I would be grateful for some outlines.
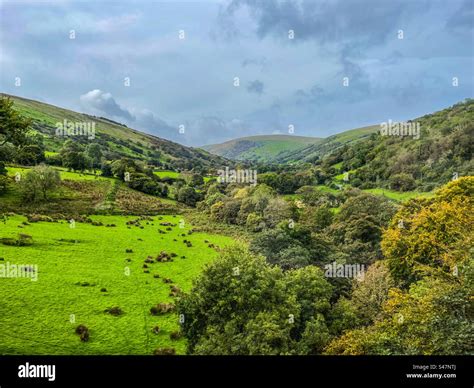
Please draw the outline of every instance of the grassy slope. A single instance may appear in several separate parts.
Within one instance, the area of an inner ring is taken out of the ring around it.
[[[254,136],[235,139],[224,143],[205,146],[203,148],[214,154],[230,158],[241,160],[272,160],[282,153],[303,148],[309,144],[313,144],[321,141],[321,139],[312,137],[306,137],[290,135],[262,135],[260,136]]]
[[[338,150],[326,160],[330,166],[331,162],[339,162],[331,165],[341,174],[343,165],[345,170],[352,169],[352,176],[361,180],[361,184],[371,187],[377,181],[378,187],[393,187],[392,177],[396,179],[397,174],[404,174],[415,180],[413,187],[421,191],[429,191],[450,181],[455,173],[461,176],[472,175],[474,161],[472,157],[474,146],[473,140],[474,130],[474,100],[466,99],[445,109],[411,120],[420,127],[420,134],[419,138],[395,136],[371,136],[367,140],[360,143],[348,143],[348,148]],[[337,181],[341,176],[334,176]]]
[[[423,192],[413,191],[401,192],[380,188],[373,189],[368,189],[362,190],[375,195],[380,195],[396,201],[401,202],[414,198],[419,197],[432,197],[434,194],[434,192]]]
[[[345,144],[353,144],[363,139],[368,137],[377,130],[380,126],[370,126],[366,127],[358,128],[342,132],[324,139],[316,144],[312,144],[300,149],[298,149],[293,152],[288,152],[277,158],[277,161],[282,163],[287,162],[296,162],[311,161],[318,157],[320,158]]]
[[[33,123],[32,128],[43,135],[48,155],[53,154],[59,150],[62,144],[67,138],[59,138],[54,135],[56,123],[61,122],[65,119],[70,122],[95,122],[96,139],[89,141],[102,141],[103,150],[113,151],[122,156],[138,159],[146,159],[146,153],[154,148],[161,152],[160,160],[172,163],[190,161],[197,165],[207,166],[212,165],[218,166],[224,163],[223,159],[200,149],[188,147],[148,134],[133,129],[106,119],[72,111],[44,103],[15,96],[7,96],[14,100],[14,107],[24,116],[32,119]]]
[[[176,213],[182,206],[169,198],[159,198],[132,190],[116,178],[109,178],[87,174],[69,172],[61,168],[55,167],[59,172],[63,180],[59,188],[50,194],[47,202],[31,203],[22,202],[19,186],[12,179],[7,193],[0,197],[0,211],[12,212],[49,214],[53,213],[68,214],[89,214],[109,212],[141,215],[163,213],[169,214]],[[24,175],[29,169],[20,167],[7,167],[8,175],[12,177],[18,172]]]
[[[13,264],[38,264],[38,281],[22,278],[0,278],[0,328],[0,354],[151,354],[156,347],[175,347],[179,353],[184,353],[185,345],[183,340],[173,341],[169,339],[170,332],[179,330],[178,318],[174,312],[161,316],[152,316],[148,310],[154,305],[163,302],[172,302],[173,298],[168,296],[170,287],[160,279],[154,279],[153,274],[172,279],[174,284],[187,292],[191,286],[191,279],[197,275],[203,265],[213,260],[218,253],[204,244],[205,239],[222,247],[230,243],[231,239],[227,237],[197,233],[185,237],[180,236],[191,227],[185,223],[183,230],[177,226],[165,234],[158,234],[159,222],[166,221],[178,224],[181,217],[164,216],[162,221],[154,217],[154,225],[143,223],[144,230],[137,227],[127,228],[125,222],[135,217],[113,216],[94,216],[93,220],[101,220],[104,224],[115,223],[117,227],[94,226],[89,224],[76,223],[76,228],[71,229],[67,223],[33,223],[21,229],[17,227],[26,219],[20,216],[14,216],[1,226],[0,237],[15,237],[19,232],[33,235],[34,245],[26,247],[16,247],[0,245],[0,257]],[[149,264],[151,270],[148,275],[142,271],[143,260],[149,255],[155,256],[162,250],[179,254],[174,262]],[[89,343],[82,343],[73,331],[78,324],[84,324],[89,327],[91,335]],[[124,315],[117,317],[104,313],[104,309],[118,305],[123,309]],[[193,246],[188,249],[182,241],[184,237],[193,242]],[[162,330],[157,336],[150,331],[157,324]],[[97,285],[84,287],[74,283],[87,282]],[[61,239],[74,239],[79,243],[58,241]],[[75,324],[70,323],[71,313],[75,315]],[[127,265],[130,269],[130,276],[124,275]],[[133,253],[124,253],[129,248],[133,249]],[[103,286],[108,292],[99,292]],[[125,262],[127,258],[133,259],[131,263]]]

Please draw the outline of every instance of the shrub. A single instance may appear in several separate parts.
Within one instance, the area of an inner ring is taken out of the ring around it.
[[[173,348],[158,348],[154,350],[153,354],[156,355],[175,355],[176,353],[175,349]]]
[[[176,307],[172,304],[164,303],[159,303],[151,308],[150,311],[151,315],[160,315],[165,314],[174,310],[175,308]]]
[[[115,307],[107,308],[104,312],[109,313],[109,314],[114,316],[118,316],[123,314],[123,310],[119,307],[117,306],[113,306]]]
[[[8,177],[4,175],[0,175],[0,194],[2,194],[6,192],[8,187],[9,179]]]

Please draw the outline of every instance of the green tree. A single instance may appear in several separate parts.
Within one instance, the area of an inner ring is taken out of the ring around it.
[[[86,153],[92,163],[92,167],[95,169],[100,168],[101,164],[101,160],[103,155],[102,153],[101,146],[97,143],[90,143],[86,148]]]
[[[0,99],[0,146],[10,143],[16,147],[20,147],[27,143],[31,122],[32,121],[20,115],[13,107],[13,102],[10,98],[1,96]]]
[[[46,165],[38,165],[31,169],[20,182],[21,186],[21,191],[24,199],[30,201],[36,201],[42,197],[43,200],[47,200],[47,196],[48,192],[53,190],[60,184],[60,176],[58,171]]]
[[[255,256],[242,247],[227,248],[218,259],[206,267],[198,279],[194,282],[193,289],[178,302],[178,313],[184,316],[182,330],[188,341],[188,352],[194,354],[248,355],[255,354],[319,354],[329,340],[326,318],[330,307],[331,287],[324,278],[322,271],[312,266],[293,271],[283,272],[280,268],[270,266],[262,256]]]
[[[197,192],[191,187],[187,186],[183,186],[178,190],[177,195],[176,197],[177,201],[181,202],[189,206],[195,206],[197,201],[199,197]]]

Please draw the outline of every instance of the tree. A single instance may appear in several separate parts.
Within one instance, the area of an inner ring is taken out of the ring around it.
[[[300,242],[292,237],[284,230],[279,228],[272,230],[268,230],[258,234],[251,242],[250,247],[251,252],[258,254],[263,255],[270,264],[280,266],[282,269],[287,270],[293,268],[298,268],[309,265],[312,262],[310,253],[307,248],[303,246]]]
[[[370,194],[362,193],[358,190],[350,194],[351,195],[341,207],[340,211],[334,218],[334,222],[327,228],[327,232],[333,239],[335,243],[341,251],[351,258],[351,262],[355,263],[372,264],[375,260],[383,258],[380,245],[383,228],[387,226],[391,218],[396,211],[396,207],[388,200]]]
[[[92,162],[84,150],[83,146],[75,141],[68,139],[63,145],[60,151],[61,156],[63,165],[64,166],[74,171],[79,171],[83,172],[87,169],[91,168]]]
[[[474,264],[472,242],[474,177],[465,177],[449,183],[438,191],[434,198],[421,198],[404,203],[383,235],[382,246],[391,276],[384,270],[377,269],[369,283],[355,287],[352,297],[357,314],[366,326],[346,331],[343,335],[330,343],[325,352],[331,354],[416,354],[437,355],[472,354],[474,348],[470,340],[474,335],[472,323],[474,316],[472,305],[472,291],[474,284]],[[390,277],[394,278],[399,287],[395,288]]]
[[[313,231],[320,232],[331,224],[333,220],[334,216],[332,212],[328,206],[322,205],[323,206],[305,208],[301,216],[300,221],[302,224],[306,225]]]
[[[449,273],[469,258],[469,252],[466,247],[471,246],[473,239],[472,230],[474,223],[473,203],[474,177],[464,177],[450,183],[436,193],[435,197],[430,199],[416,199],[404,204],[394,217],[389,227],[383,234],[382,249],[393,277],[406,287],[426,274],[443,273]]]
[[[126,173],[131,174],[135,172],[140,173],[144,172],[143,168],[139,165],[133,160],[128,158],[123,158],[112,162],[111,166],[113,174],[122,180],[126,180]]]
[[[189,186],[194,187],[200,186],[204,184],[204,180],[202,176],[200,174],[194,173],[189,173],[185,174],[180,174]]]
[[[283,199],[279,198],[274,198],[269,201],[267,206],[264,211],[264,219],[267,226],[272,228],[276,226],[279,222],[284,221],[289,221],[292,216],[292,212],[289,203]]]
[[[114,174],[113,173],[111,164],[103,160],[101,164],[101,175],[105,177],[113,177]]]
[[[96,168],[100,168],[101,164],[102,154],[101,146],[97,143],[90,143],[86,148],[86,153],[92,163],[92,167],[95,169]]]
[[[38,163],[44,161],[44,147],[41,135],[35,134],[30,131],[31,120],[24,117],[13,108],[14,103],[9,97],[0,97],[0,159],[11,161],[26,165],[33,165]]]
[[[394,190],[401,191],[406,191],[413,190],[416,186],[416,182],[412,175],[405,173],[399,173],[401,174],[397,174],[390,177],[390,188]]]
[[[461,355],[472,354],[474,348],[471,340],[474,335],[474,330],[472,324],[474,313],[471,300],[474,277],[474,263],[472,259],[469,264],[460,269],[457,279],[442,279],[438,277],[427,277],[412,285],[408,291],[393,289],[389,291],[388,299],[383,303],[382,316],[373,325],[348,331],[340,337],[331,342],[325,350],[329,354],[359,355],[364,354],[397,355]]]
[[[29,132],[29,128],[31,124],[30,120],[20,115],[13,107],[13,102],[10,98],[1,96],[0,99],[0,146],[10,143],[16,147],[20,147],[27,143]]]
[[[20,182],[21,186],[21,191],[24,199],[30,201],[36,201],[42,196],[43,200],[47,200],[47,196],[48,192],[55,189],[60,184],[60,176],[58,171],[46,165],[38,165],[30,170]]]
[[[382,261],[377,261],[369,267],[365,273],[363,278],[355,282],[352,292],[351,301],[358,317],[361,323],[365,325],[372,324],[382,310],[383,303],[387,300],[389,291],[391,288],[395,287],[395,283],[391,276],[386,264]]]
[[[6,192],[8,188],[9,180],[9,178],[5,175],[0,175],[0,195]]]
[[[191,187],[187,186],[183,186],[178,190],[176,198],[178,202],[181,202],[189,206],[195,206],[198,199],[198,193]]]
[[[218,259],[206,267],[203,272],[194,282],[193,289],[178,302],[178,314],[183,314],[184,320],[182,330],[188,341],[188,353],[195,354],[233,355],[270,354],[319,354],[329,339],[326,318],[330,305],[331,287],[324,278],[322,271],[314,266],[284,273],[279,268],[268,265],[263,257],[253,255],[240,246],[226,249]]]

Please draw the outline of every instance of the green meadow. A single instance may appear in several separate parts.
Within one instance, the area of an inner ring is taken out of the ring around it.
[[[413,198],[422,197],[430,197],[434,196],[434,192],[428,192],[410,191],[402,192],[381,188],[376,188],[372,189],[368,189],[362,190],[375,195],[383,196],[396,201],[401,202],[406,201]]]
[[[193,278],[202,270],[203,266],[215,259],[219,249],[208,245],[212,244],[221,248],[231,244],[231,238],[212,234],[192,232],[192,227],[179,216],[156,216],[132,225],[125,224],[138,218],[134,216],[91,216],[91,220],[104,225],[98,226],[88,223],[76,222],[73,228],[67,220],[55,222],[27,222],[26,217],[15,215],[0,223],[0,238],[16,238],[19,233],[32,236],[33,244],[28,246],[12,246],[0,244],[0,265],[11,264],[37,266],[37,281],[25,277],[9,278],[0,278],[0,293],[4,303],[0,304],[0,354],[72,354],[76,355],[151,354],[158,348],[174,348],[179,355],[185,353],[185,342],[183,338],[171,339],[169,334],[179,332],[179,320],[176,312],[169,312],[162,315],[151,315],[150,308],[160,303],[174,303],[175,297],[169,295],[172,285],[185,292],[190,290]],[[89,327],[90,337],[89,342],[82,342],[74,330],[80,323]],[[154,259],[163,251],[176,254],[172,262],[158,262]],[[118,306],[123,313],[117,316],[109,314],[104,310]],[[149,256],[153,258],[153,263],[143,264]],[[182,240],[192,241],[189,248]],[[157,325],[160,329],[157,334],[152,331]],[[172,223],[174,226],[164,226],[159,223]]]

